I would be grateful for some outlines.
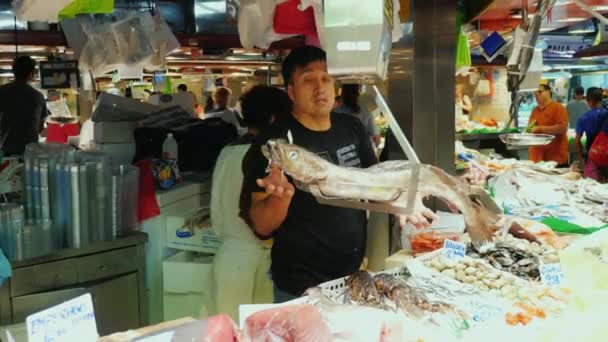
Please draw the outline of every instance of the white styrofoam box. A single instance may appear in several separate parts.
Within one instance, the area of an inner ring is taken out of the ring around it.
[[[104,143],[127,143],[134,142],[134,132],[136,125],[134,122],[95,122],[93,125],[94,130],[93,134],[94,140],[97,144]]]
[[[163,261],[163,278],[164,292],[187,293],[192,292],[203,293],[212,275],[213,260],[213,256],[209,255],[204,255],[193,252],[183,251],[169,257]]]
[[[210,193],[211,185],[210,181],[204,182],[198,182],[184,181],[176,185],[170,189],[166,190],[157,190],[156,195],[157,201],[161,209],[175,202],[188,198],[195,197],[195,196],[200,197],[201,203],[206,204],[210,203]],[[197,208],[201,205],[190,207],[193,208]]]
[[[207,253],[216,253],[221,245],[221,241],[212,228],[197,229],[189,230],[183,228],[187,218],[194,213],[193,211],[179,215],[172,215],[167,217],[166,234],[167,247],[183,250],[193,251]]]
[[[135,155],[136,147],[134,142],[129,143],[108,143],[96,144],[97,151],[105,153],[111,156],[112,160],[112,165],[114,166],[131,164]]]
[[[192,252],[179,252],[163,261],[163,320],[168,320],[191,316],[192,317],[203,318],[210,312],[211,290],[212,284],[211,280],[213,267],[213,256],[206,255],[202,255]]]
[[[176,293],[163,293],[163,318],[168,321],[187,317],[191,317],[199,319],[203,319],[210,316],[208,307],[205,305],[206,299],[205,295],[201,293],[190,293],[186,294]]]
[[[210,187],[204,184],[191,182],[185,182],[165,191],[157,191],[156,195],[160,208],[161,215],[142,222],[142,230],[148,234],[148,242],[145,247],[146,259],[146,286],[148,291],[149,321],[151,324],[163,322],[163,298],[162,265],[163,261],[168,257],[178,252],[178,251],[167,246],[166,236],[167,218],[169,215],[173,215],[190,212],[194,208],[209,207],[209,193],[200,193],[201,189],[207,189]]]

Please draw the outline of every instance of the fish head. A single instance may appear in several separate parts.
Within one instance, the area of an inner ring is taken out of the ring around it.
[[[292,144],[283,139],[271,139],[261,148],[263,155],[290,176],[296,180],[305,183],[312,183],[316,181],[326,180],[330,165],[327,161],[315,154],[297,145]]]

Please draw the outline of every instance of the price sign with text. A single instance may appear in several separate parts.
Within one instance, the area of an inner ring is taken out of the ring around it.
[[[27,333],[29,342],[71,341],[93,342],[98,340],[98,336],[91,294],[86,294],[45,310],[31,315],[26,318]]]
[[[553,263],[551,264],[542,264],[539,268],[542,282],[546,285],[551,286],[557,286],[561,285],[564,276],[563,272],[559,263]]]
[[[445,239],[443,247],[443,256],[445,259],[453,261],[461,259],[466,255],[466,246],[462,243],[453,240]]]

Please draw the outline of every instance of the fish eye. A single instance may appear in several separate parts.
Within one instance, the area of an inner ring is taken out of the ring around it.
[[[288,159],[293,160],[295,160],[298,156],[298,152],[294,151],[290,151],[289,153],[288,151]]]

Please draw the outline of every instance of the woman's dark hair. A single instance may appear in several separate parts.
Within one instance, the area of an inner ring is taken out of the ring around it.
[[[349,108],[354,112],[359,112],[361,109],[358,103],[359,93],[359,89],[360,89],[358,84],[342,84],[342,90],[341,95],[342,97],[343,105]]]
[[[258,85],[253,87],[241,97],[241,110],[244,121],[248,127],[263,129],[268,126],[273,122],[273,118],[276,118],[290,114],[292,109],[292,104],[291,100],[285,91],[274,87],[262,85]]]
[[[305,68],[308,64],[319,61],[326,62],[326,55],[325,51],[317,47],[311,46],[304,46],[292,50],[282,63],[281,71],[285,86],[285,89],[293,80],[293,75],[297,68]]]

